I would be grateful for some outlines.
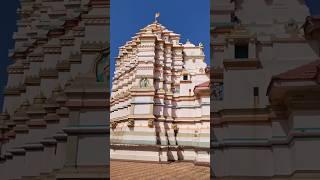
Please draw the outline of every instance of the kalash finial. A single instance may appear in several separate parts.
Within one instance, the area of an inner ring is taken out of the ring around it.
[[[155,23],[159,22],[157,20],[157,19],[160,15],[160,13],[158,11],[155,15]]]

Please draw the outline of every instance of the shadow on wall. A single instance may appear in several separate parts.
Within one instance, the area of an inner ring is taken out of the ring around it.
[[[320,44],[319,41],[308,41],[309,46],[310,46],[314,53],[318,55],[319,57],[320,53],[320,49],[318,48]]]

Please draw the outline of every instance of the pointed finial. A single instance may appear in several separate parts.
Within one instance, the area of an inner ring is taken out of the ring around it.
[[[155,15],[155,23],[159,22],[157,20],[157,19],[160,15],[160,13],[158,11]]]

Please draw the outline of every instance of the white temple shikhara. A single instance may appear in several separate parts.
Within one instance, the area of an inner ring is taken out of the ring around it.
[[[201,43],[197,46],[188,41],[185,44],[179,43],[180,35],[168,30],[155,19],[155,22],[142,29],[129,41],[123,46],[119,48],[119,54],[116,58],[116,66],[113,81],[110,106],[111,116],[111,131],[110,135],[111,143],[111,159],[155,161],[186,160],[209,164],[210,160],[209,150],[210,140],[210,106],[209,73],[203,51],[203,46]],[[157,12],[156,17],[160,15]]]

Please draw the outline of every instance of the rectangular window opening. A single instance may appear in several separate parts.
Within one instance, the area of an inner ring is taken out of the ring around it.
[[[248,44],[236,44],[235,47],[235,58],[238,59],[247,59],[249,55],[249,48]]]

